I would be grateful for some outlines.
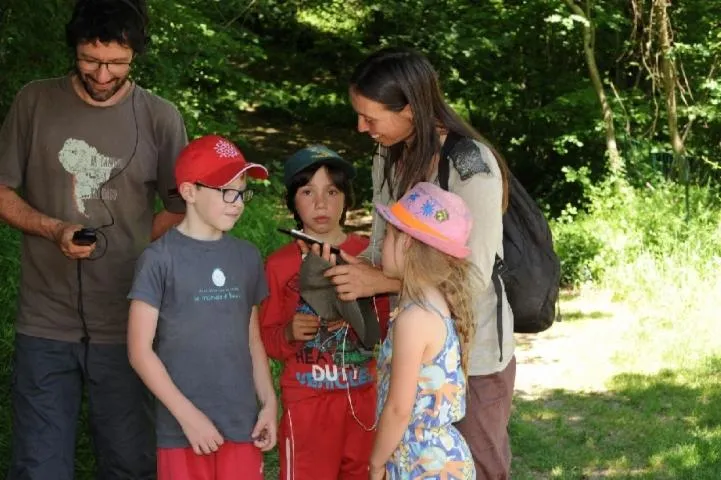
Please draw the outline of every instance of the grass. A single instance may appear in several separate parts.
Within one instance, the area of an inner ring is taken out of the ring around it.
[[[721,397],[721,387],[717,379],[721,374],[721,357],[713,357],[695,367],[663,371],[654,375],[620,374],[613,378],[606,393],[578,393],[566,391],[554,391],[534,401],[516,400],[511,432],[514,452],[514,478],[519,480],[556,479],[671,479],[716,480],[721,472]]]
[[[607,352],[595,362],[570,348],[565,360],[578,375],[593,375],[608,369],[604,362],[610,362],[611,374],[601,388],[552,390],[530,398],[515,398],[511,430],[514,454],[513,467],[514,479],[662,479],[715,480],[721,477],[721,341],[718,334],[719,318],[717,299],[721,297],[721,269],[715,268],[719,261],[717,252],[699,245],[687,246],[682,244],[670,246],[664,256],[645,251],[606,271],[601,285],[613,292],[612,296],[627,312],[608,319],[605,311],[574,311],[567,316],[573,324],[563,327],[579,336],[574,340],[585,342],[581,332],[598,327],[598,322],[607,322],[608,330],[590,339]],[[610,331],[620,325],[623,331]],[[593,348],[580,346],[580,352]],[[589,295],[582,291],[580,300]]]

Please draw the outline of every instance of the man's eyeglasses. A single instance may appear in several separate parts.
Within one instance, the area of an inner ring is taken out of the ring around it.
[[[194,185],[214,190],[220,191],[222,194],[223,201],[230,204],[235,203],[239,199],[241,199],[243,203],[248,203],[253,197],[253,190],[247,189],[241,190],[229,188],[212,187],[198,182]]]
[[[107,70],[112,74],[119,75],[125,74],[129,69],[132,61],[124,62],[119,62],[115,61],[111,62],[103,62],[96,60],[92,60],[81,58],[77,58],[76,61],[79,69],[85,72],[90,73],[98,71],[102,66],[106,66]]]

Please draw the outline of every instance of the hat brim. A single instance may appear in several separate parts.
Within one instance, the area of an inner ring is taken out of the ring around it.
[[[224,186],[234,181],[240,176],[245,173],[250,177],[262,180],[267,179],[269,175],[267,169],[263,166],[258,164],[250,163],[246,163],[244,167],[239,171],[228,181],[222,186]]]
[[[207,175],[198,181],[212,187],[224,187],[235,180],[244,173],[253,178],[260,179],[268,179],[268,171],[264,166],[257,164],[242,162],[234,162],[223,167]]]
[[[404,223],[394,215],[389,207],[380,203],[376,202],[375,207],[378,213],[388,222],[406,234],[447,254],[457,258],[467,258],[471,252],[469,247],[464,244],[457,243],[450,240],[445,240],[421,231],[416,230]]]
[[[341,158],[337,157],[324,157],[316,160],[312,160],[302,165],[290,172],[286,172],[284,179],[285,184],[289,185],[293,177],[304,170],[312,166],[318,165],[323,166],[331,166],[340,169],[345,173],[349,180],[353,179],[356,175],[356,169],[352,164]]]

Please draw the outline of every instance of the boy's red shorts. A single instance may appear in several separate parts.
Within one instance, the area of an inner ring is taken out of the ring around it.
[[[158,480],[263,480],[263,456],[261,451],[251,443],[239,443],[226,441],[217,451],[208,455],[196,455],[191,447],[183,448],[158,448],[157,453],[157,464]]]
[[[372,386],[361,390],[351,390],[351,396],[356,417],[365,425],[360,425],[351,412],[346,391],[332,392],[298,401],[285,406],[281,422],[278,440],[282,480],[368,480],[369,460],[376,432],[366,430],[374,425],[376,413],[376,388]]]

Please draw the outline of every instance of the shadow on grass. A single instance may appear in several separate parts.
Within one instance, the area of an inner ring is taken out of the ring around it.
[[[560,317],[562,322],[572,322],[580,320],[593,320],[604,319],[613,317],[613,314],[609,312],[599,311],[593,311],[589,312],[577,310],[573,311],[562,311]]]
[[[622,374],[613,378],[610,391],[603,393],[574,393],[555,391],[535,400],[516,399],[511,428],[514,457],[513,461],[514,479],[526,480],[549,479],[586,479],[603,478],[626,479],[674,479],[717,480],[721,472],[721,384],[718,379],[721,374],[721,358],[711,358],[698,367],[676,371],[665,371],[656,375]]]

